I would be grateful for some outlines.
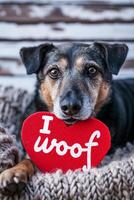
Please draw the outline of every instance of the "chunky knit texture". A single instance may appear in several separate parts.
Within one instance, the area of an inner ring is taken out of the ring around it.
[[[49,173],[43,174],[41,172],[37,172],[31,179],[24,190],[19,194],[14,194],[14,196],[9,197],[0,194],[0,200],[62,200],[134,200],[134,145],[128,144],[122,149],[117,149],[113,155],[107,156],[105,158],[99,167],[93,169],[87,173],[83,173],[79,171],[71,172],[73,171],[68,171],[67,173],[63,174],[60,170],[54,173],[50,174]],[[31,99],[31,95],[24,91],[20,90],[16,90],[12,88],[8,88],[8,93],[4,93],[7,89],[0,87],[0,116],[1,120],[0,131],[0,172],[14,165],[18,162],[19,158],[20,150],[19,151],[16,140],[18,135],[18,126],[19,128],[18,119],[21,121],[21,118],[25,111],[26,105],[28,105]],[[17,96],[17,91],[21,98],[13,98],[15,93]],[[3,114],[5,117],[5,122],[2,118]],[[16,108],[16,105],[22,105],[18,108]],[[7,110],[3,107],[6,105],[7,106]],[[2,94],[5,94],[4,98],[2,98]],[[10,118],[8,117],[10,112]]]

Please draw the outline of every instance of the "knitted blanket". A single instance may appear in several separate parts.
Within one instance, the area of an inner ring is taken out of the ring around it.
[[[59,170],[56,172],[51,174],[47,173],[42,174],[39,170],[30,180],[24,190],[19,194],[15,194],[12,196],[3,196],[0,192],[0,200],[64,200],[134,200],[134,145],[128,144],[122,149],[117,149],[114,155],[106,156],[99,167],[92,169],[88,172],[84,173],[80,171],[69,171],[64,174]],[[0,133],[0,172],[10,167],[15,165],[18,161],[20,156],[21,151],[20,146],[18,140],[18,133],[22,116],[24,114],[26,107],[30,102],[33,97],[25,91],[19,89],[15,89],[11,87],[4,88],[1,85],[0,90],[0,120],[1,124]]]

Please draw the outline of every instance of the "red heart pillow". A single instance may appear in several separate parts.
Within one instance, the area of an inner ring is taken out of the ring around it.
[[[109,130],[105,124],[98,120],[94,118],[83,121],[80,121],[70,126],[66,125],[63,121],[57,118],[54,114],[46,112],[39,112],[29,116],[23,123],[22,132],[22,142],[24,147],[31,159],[40,170],[44,172],[51,172],[61,168],[65,173],[69,169],[73,170],[77,169],[88,170],[92,167],[97,166],[104,157],[108,151],[110,147],[111,141]]]

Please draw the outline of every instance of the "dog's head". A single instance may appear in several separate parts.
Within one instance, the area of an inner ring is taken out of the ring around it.
[[[90,45],[88,44],[71,43],[63,44],[54,46],[53,44],[45,44],[35,47],[21,48],[21,54],[22,60],[25,65],[28,74],[36,73],[40,86],[40,91],[41,97],[44,102],[47,106],[49,111],[53,112],[58,118],[63,119],[67,123],[73,123],[78,120],[84,120],[90,118],[95,113],[99,111],[100,107],[105,103],[109,95],[110,91],[110,85],[112,78],[112,73],[117,75],[127,55],[128,49],[125,44],[109,44],[96,42]]]

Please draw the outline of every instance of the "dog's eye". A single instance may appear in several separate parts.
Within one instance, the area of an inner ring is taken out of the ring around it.
[[[97,74],[97,70],[96,67],[92,66],[89,66],[88,69],[88,74],[91,75],[96,75]]]
[[[60,74],[60,72],[58,68],[51,68],[53,69],[49,70],[48,74],[52,79],[56,79],[59,78]]]

